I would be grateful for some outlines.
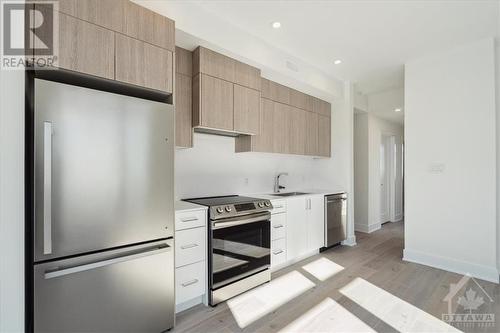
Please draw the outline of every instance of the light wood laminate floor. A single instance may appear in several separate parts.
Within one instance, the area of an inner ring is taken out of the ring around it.
[[[178,314],[176,326],[172,332],[277,332],[281,331],[310,332],[344,332],[359,331],[395,332],[399,331],[430,332],[454,330],[440,320],[443,313],[448,313],[448,303],[443,300],[450,290],[450,283],[457,283],[462,279],[461,275],[417,264],[402,261],[403,243],[403,222],[384,224],[382,229],[370,234],[356,233],[358,245],[353,247],[339,246],[304,260],[274,273],[272,281],[231,302],[223,303],[213,308],[200,305]],[[484,292],[470,279],[451,301],[452,312],[493,313],[500,321],[500,285],[478,280]],[[460,330],[467,332],[499,332],[500,322],[495,326],[480,324],[455,326]],[[477,311],[466,311],[456,301],[470,289],[477,293],[466,298],[473,307],[481,303]]]

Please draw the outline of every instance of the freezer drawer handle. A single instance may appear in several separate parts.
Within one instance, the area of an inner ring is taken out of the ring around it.
[[[273,251],[273,254],[276,255],[280,254],[284,252],[282,249],[280,249],[276,251]]]
[[[180,284],[184,287],[186,287],[197,283],[198,282],[200,281],[197,279],[193,279],[193,280]]]
[[[276,229],[278,228],[282,228],[284,226],[282,224],[279,224],[274,226],[272,227]]]
[[[181,246],[181,249],[188,249],[193,248],[198,246],[198,244],[192,243],[194,244],[185,245]]]
[[[181,221],[184,222],[191,222],[196,221],[199,219],[196,217],[191,217],[187,218],[181,218]]]
[[[47,121],[44,122],[43,163],[43,254],[47,255],[52,253],[51,223],[52,215],[51,209],[52,205],[51,199],[52,195],[52,123]]]
[[[99,261],[92,263],[50,271],[47,271],[44,275],[44,279],[49,279],[63,276],[80,272],[94,269],[119,263],[153,255],[172,250],[170,246],[166,244],[162,244],[154,247],[142,252],[110,259]]]

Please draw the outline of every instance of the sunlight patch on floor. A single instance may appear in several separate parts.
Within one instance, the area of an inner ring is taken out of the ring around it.
[[[374,285],[361,278],[356,278],[338,291],[392,327],[401,332],[460,332],[460,331],[435,317],[405,301]]]
[[[227,303],[239,327],[243,328],[278,308],[304,292],[314,287],[315,284],[297,271],[293,271],[275,279],[268,283],[258,287],[227,301]]]
[[[303,269],[321,281],[324,281],[338,273],[344,269],[344,267],[335,263],[332,261],[324,257],[321,258],[303,266],[302,269]]]
[[[331,298],[326,298],[326,299],[295,320],[280,331],[280,333],[297,332],[317,333],[330,332],[375,332],[372,328]]]

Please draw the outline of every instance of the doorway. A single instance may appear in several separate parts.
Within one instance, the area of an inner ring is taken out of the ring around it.
[[[380,223],[384,223],[390,221],[391,195],[391,162],[393,149],[391,149],[391,136],[382,135],[379,148],[380,150],[379,172],[380,186]]]

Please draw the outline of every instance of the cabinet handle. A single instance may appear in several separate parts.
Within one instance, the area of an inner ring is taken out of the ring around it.
[[[181,249],[186,249],[193,248],[198,246],[198,244],[192,243],[194,244],[185,245],[181,246]]]
[[[276,255],[280,254],[284,252],[281,248],[280,250],[274,251],[273,252],[274,255]]]
[[[197,283],[198,282],[200,281],[197,279],[193,279],[193,280],[180,284],[184,287],[186,287]]]
[[[283,226],[284,225],[281,224],[273,226],[273,228],[277,229],[278,228],[282,228]]]
[[[199,219],[196,217],[191,217],[187,218],[181,218],[181,221],[184,222],[191,222],[196,221]]]

